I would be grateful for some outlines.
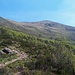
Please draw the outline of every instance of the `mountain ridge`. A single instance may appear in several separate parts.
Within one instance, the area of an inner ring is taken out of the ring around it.
[[[0,18],[0,26],[1,26],[13,29],[19,31],[30,34],[30,35],[34,35],[38,37],[45,38],[49,38],[47,39],[51,38],[49,39],[53,38],[51,39],[61,38],[65,38],[69,40],[75,40],[74,36],[75,38],[75,27],[69,26],[55,22],[50,21],[48,20],[44,20],[36,22],[18,22],[11,20],[2,18],[1,16]]]

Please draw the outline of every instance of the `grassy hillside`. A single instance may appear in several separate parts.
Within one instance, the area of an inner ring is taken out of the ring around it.
[[[21,75],[75,75],[75,46],[72,44],[68,44],[70,43],[66,40],[59,39],[55,40],[50,40],[42,38],[43,39],[37,38],[37,37],[22,33],[23,32],[19,32],[6,28],[0,27],[0,49],[4,48],[4,47],[8,46],[16,50],[22,51],[28,54],[28,58],[26,59],[22,59],[24,60],[17,61],[9,65],[5,66],[5,67],[0,69],[0,75],[15,75],[15,74],[17,75],[19,73]],[[1,55],[0,57],[1,59]]]
[[[22,31],[21,32],[33,35],[36,35],[38,37],[52,39],[62,38],[60,39],[64,38],[63,39],[73,40],[74,42],[75,38],[74,39],[75,35],[75,27],[73,27],[69,26],[54,22],[50,21],[46,21],[32,22],[17,22],[5,19],[1,17],[0,18],[0,26],[1,26],[13,29],[18,31]]]

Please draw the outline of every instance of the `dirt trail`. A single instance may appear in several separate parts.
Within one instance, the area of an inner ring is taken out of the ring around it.
[[[21,75],[21,72],[17,72],[17,73],[14,74],[16,75]]]
[[[14,62],[18,60],[22,60],[23,58],[27,58],[27,56],[24,52],[20,52],[16,50],[13,50],[13,52],[17,54],[18,57],[14,59],[13,59],[10,61],[3,63],[5,64],[0,64],[0,68],[1,68]]]

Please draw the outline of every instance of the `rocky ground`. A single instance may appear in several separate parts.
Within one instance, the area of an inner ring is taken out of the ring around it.
[[[13,50],[13,52],[17,54],[18,57],[14,59],[13,59],[10,61],[8,61],[2,64],[0,64],[0,68],[1,68],[14,62],[18,60],[22,60],[23,58],[27,58],[27,54],[26,54],[23,52],[21,52],[17,50]]]

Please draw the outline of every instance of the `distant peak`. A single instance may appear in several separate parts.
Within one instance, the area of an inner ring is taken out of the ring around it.
[[[43,20],[41,21],[49,22],[51,20]]]
[[[2,17],[0,17],[0,18],[4,18]]]
[[[1,20],[5,20],[5,18],[1,17],[0,18]]]
[[[42,23],[51,23],[53,21],[47,20],[43,20],[38,22]]]

